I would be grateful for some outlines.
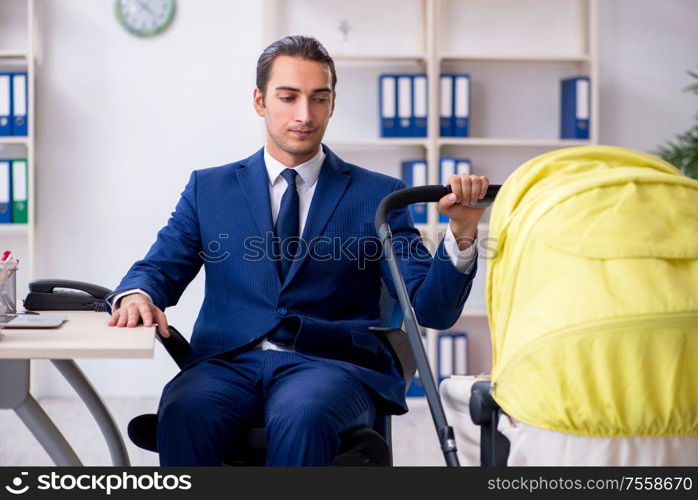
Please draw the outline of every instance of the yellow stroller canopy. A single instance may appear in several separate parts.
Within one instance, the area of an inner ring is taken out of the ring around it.
[[[683,175],[678,169],[654,156],[616,147],[596,146],[562,149],[536,157],[516,170],[503,185],[493,207],[489,233],[494,251],[487,270],[487,303],[493,349],[493,397],[509,415],[527,424],[550,430],[593,436],[658,436],[698,434],[698,182]]]

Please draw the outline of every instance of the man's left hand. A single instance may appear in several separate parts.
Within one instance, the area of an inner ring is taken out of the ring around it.
[[[485,196],[489,185],[489,179],[485,176],[481,176],[461,174],[451,176],[448,181],[452,189],[452,193],[441,198],[438,204],[438,211],[450,218],[449,225],[455,237],[461,251],[467,249],[475,240],[477,233],[477,225],[485,210],[484,208],[468,208],[467,204],[472,206]]]

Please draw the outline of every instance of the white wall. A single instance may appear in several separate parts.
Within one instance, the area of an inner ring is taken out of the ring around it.
[[[602,142],[647,151],[655,151],[657,145],[692,126],[698,106],[696,96],[681,91],[688,85],[694,82],[685,70],[698,71],[698,2],[691,0],[670,0],[658,2],[651,0],[601,0],[600,60],[601,88],[600,133]]]
[[[242,159],[262,145],[261,123],[250,107],[255,65],[261,46],[261,1],[179,0],[176,21],[166,33],[149,41],[134,38],[117,25],[111,0],[40,0],[41,63],[38,75],[38,162],[37,167],[38,277],[66,277],[115,287],[132,262],[143,256],[171,211],[192,170]],[[694,97],[680,93],[689,80],[684,70],[697,67],[698,2],[683,0],[601,0],[600,5],[601,142],[646,150],[688,127],[697,108]],[[163,385],[177,370],[158,345],[156,360],[78,362],[104,395],[159,395]],[[186,291],[178,306],[167,311],[170,321],[189,335],[202,298],[202,275]],[[456,327],[473,332],[470,362],[473,371],[487,371],[489,347],[485,321],[463,319]],[[52,367],[41,361],[41,394],[73,394]],[[540,29],[527,31],[532,46],[543,45],[550,34]],[[328,133],[336,138],[350,132],[338,117]],[[373,96],[353,95],[348,87],[340,87],[344,99],[373,101]],[[526,149],[516,154],[533,156],[540,151]],[[517,44],[527,42],[517,30]],[[332,9],[324,9],[321,16],[332,16]],[[495,116],[491,118],[506,123],[506,116]],[[407,42],[417,48],[421,42]]]
[[[130,35],[116,23],[113,0],[40,0],[39,21],[41,59],[37,74],[38,136],[37,175],[38,277],[61,277],[97,283],[114,289],[133,262],[143,257],[170,215],[192,170],[224,164],[255,152],[262,142],[262,128],[251,105],[256,61],[261,45],[261,11],[256,1],[178,0],[176,17],[170,29],[160,36],[145,40]],[[78,362],[100,391],[108,395],[159,394],[164,384],[177,370],[158,344],[156,361],[82,360]],[[169,321],[189,336],[203,296],[203,273],[186,291],[177,307],[167,310]],[[50,364],[43,361],[40,394],[73,394]]]

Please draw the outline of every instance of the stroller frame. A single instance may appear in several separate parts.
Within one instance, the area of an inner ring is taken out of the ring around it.
[[[451,193],[451,186],[433,185],[398,190],[385,197],[381,202],[376,212],[375,223],[377,233],[382,245],[385,259],[389,267],[398,298],[403,314],[405,330],[416,361],[417,369],[421,378],[439,441],[447,466],[459,466],[454,431],[448,424],[425,350],[420,337],[418,323],[392,246],[392,234],[386,215],[392,210],[405,207],[413,203],[438,202],[442,197]],[[473,208],[483,208],[492,204],[501,185],[490,185],[484,198],[477,203]]]

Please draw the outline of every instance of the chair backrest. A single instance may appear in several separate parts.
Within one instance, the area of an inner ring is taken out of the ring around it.
[[[400,329],[403,322],[403,315],[398,300],[392,297],[386,284],[385,281],[381,280],[381,289],[379,305],[380,305],[380,326]]]
[[[381,280],[381,290],[379,302],[380,310],[380,326],[401,329],[403,321],[403,315],[398,300],[392,297],[384,280]],[[373,429],[379,433],[385,440],[388,445],[390,452],[390,465],[392,465],[392,430],[391,419],[389,415],[382,415],[378,414],[374,422]]]

